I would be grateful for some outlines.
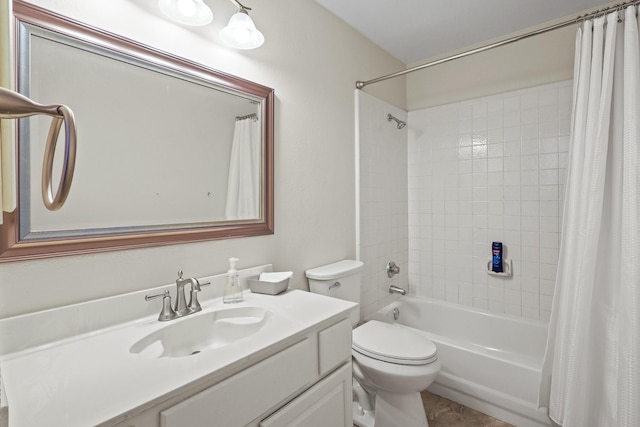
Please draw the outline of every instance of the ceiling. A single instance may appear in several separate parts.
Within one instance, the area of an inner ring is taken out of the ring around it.
[[[603,0],[405,0],[315,0],[320,4],[405,64],[410,64],[503,36],[562,17],[570,15],[574,16],[607,3]]]

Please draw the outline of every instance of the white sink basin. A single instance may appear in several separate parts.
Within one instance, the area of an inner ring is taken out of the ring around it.
[[[265,308],[252,306],[243,306],[217,310],[212,312],[191,315],[182,319],[173,320],[166,326],[142,338],[130,347],[130,353],[147,358],[157,358],[168,357],[173,358],[189,356],[208,350],[226,346],[253,335],[262,329],[272,316],[271,312]]]

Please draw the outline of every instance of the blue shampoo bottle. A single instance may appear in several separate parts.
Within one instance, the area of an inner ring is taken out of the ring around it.
[[[503,249],[502,242],[492,242],[492,272],[503,273]]]

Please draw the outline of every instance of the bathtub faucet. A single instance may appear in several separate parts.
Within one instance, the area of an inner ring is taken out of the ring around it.
[[[406,295],[406,290],[402,288],[398,287],[394,285],[390,285],[389,288],[389,293],[396,293],[402,295]]]

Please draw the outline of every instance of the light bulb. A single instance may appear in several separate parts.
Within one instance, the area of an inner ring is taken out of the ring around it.
[[[253,49],[259,47],[264,43],[264,37],[260,31],[256,27],[246,10],[241,9],[231,17],[227,26],[221,30],[220,35],[221,39],[229,46],[240,49]]]
[[[193,17],[196,13],[196,6],[193,0],[178,0],[177,3],[177,8],[178,10],[183,16],[188,17]]]
[[[239,43],[243,45],[247,43],[250,39],[250,31],[245,28],[235,28],[233,31],[233,36],[235,40]]]
[[[202,0],[159,0],[158,3],[160,10],[169,18],[181,24],[193,26],[201,26],[209,24],[212,21],[213,17],[211,10]]]

